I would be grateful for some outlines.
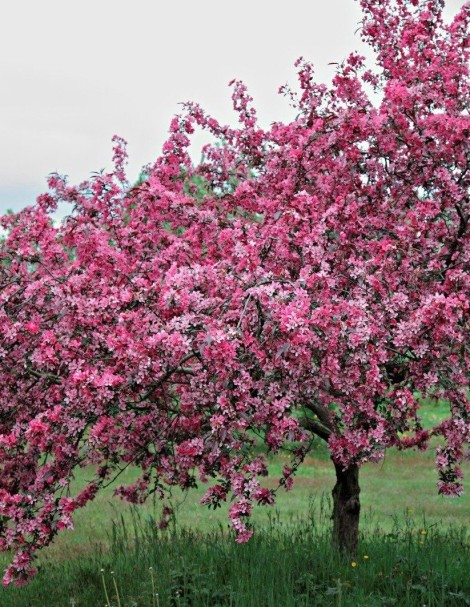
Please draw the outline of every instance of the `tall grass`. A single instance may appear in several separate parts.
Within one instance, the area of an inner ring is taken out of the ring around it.
[[[361,537],[359,553],[354,561],[342,558],[330,545],[330,505],[325,497],[312,503],[307,516],[287,524],[279,520],[274,512],[266,528],[258,530],[249,544],[237,545],[226,527],[203,533],[177,526],[165,531],[158,530],[154,518],[134,513],[131,526],[125,519],[114,520],[110,536],[111,549],[105,553],[97,549],[87,557],[43,566],[35,580],[28,587],[20,589],[8,588],[0,592],[0,606],[5,607],[210,607],[287,607],[316,606],[373,607],[377,606],[434,607],[470,605],[470,581],[467,573],[470,560],[470,539],[465,528],[442,528],[438,525],[429,525],[425,519],[415,520],[407,513],[397,518],[391,532],[383,533],[369,520]]]

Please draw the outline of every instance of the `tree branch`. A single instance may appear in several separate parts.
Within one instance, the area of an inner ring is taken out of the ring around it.
[[[63,382],[62,381],[60,377],[54,374],[50,373],[42,373],[35,370],[29,367],[27,367],[27,372],[32,375],[38,379],[46,379],[50,380],[53,384],[59,385]]]
[[[306,417],[303,417],[299,419],[300,426],[313,433],[327,442],[332,432],[332,431],[320,422],[321,421],[311,419]]]
[[[317,416],[320,421],[325,428],[331,433],[332,428],[329,416],[328,411],[322,407],[322,406],[315,402],[309,402],[303,405],[308,409]]]
[[[180,362],[178,366],[172,367],[157,381],[151,384],[146,392],[136,401],[129,404],[138,404],[144,401],[151,396],[155,389],[159,387],[172,375],[177,372],[194,375],[194,372],[189,368],[179,366],[182,365],[189,360],[198,355],[194,352],[189,352]]]

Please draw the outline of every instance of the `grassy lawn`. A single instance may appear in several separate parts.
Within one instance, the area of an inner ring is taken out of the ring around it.
[[[370,529],[377,526],[386,532],[390,531],[396,522],[400,523],[411,517],[428,526],[446,527],[467,524],[470,511],[470,495],[467,491],[461,498],[450,498],[438,495],[436,486],[437,476],[434,467],[432,451],[425,453],[389,450],[381,464],[366,464],[361,470],[362,526]],[[317,458],[311,456],[299,471],[293,489],[288,492],[280,489],[275,507],[255,507],[253,521],[257,528],[268,527],[272,518],[284,525],[295,523],[309,515],[312,501],[316,507],[329,511],[330,507],[329,498],[334,482],[334,468],[321,452]],[[113,522],[123,518],[130,523],[133,507],[112,496],[112,487],[109,487],[84,509],[75,514],[75,530],[61,533],[53,545],[42,552],[41,559],[46,560],[79,556],[95,550],[97,545],[108,546]],[[206,485],[201,486],[184,494],[179,490],[174,491],[173,503],[177,513],[177,525],[207,532],[228,525],[227,506],[214,511],[201,506],[199,502]],[[266,485],[274,487],[284,464],[283,455],[271,459],[270,472]],[[136,508],[144,515],[149,514],[158,518],[159,503],[150,502]],[[129,470],[119,482],[132,482],[136,475],[135,471]],[[467,479],[470,475],[470,465],[463,466]],[[80,473],[86,478],[86,469]]]
[[[363,528],[379,527],[386,532],[391,530],[395,521],[402,522],[411,517],[432,525],[448,527],[454,525],[467,525],[470,512],[470,493],[466,492],[461,498],[450,498],[437,495],[437,475],[434,465],[434,448],[425,452],[388,450],[383,461],[377,464],[370,463],[363,466],[360,475]],[[292,490],[288,492],[280,489],[275,507],[256,507],[252,518],[257,528],[266,527],[273,518],[284,525],[295,522],[309,515],[311,501],[329,511],[329,497],[335,481],[334,470],[325,447],[321,445],[299,470]],[[80,555],[94,550],[97,544],[106,546],[109,542],[113,519],[131,521],[131,506],[112,496],[113,488],[109,487],[84,509],[75,515],[75,531],[61,533],[54,544],[42,553],[41,558],[46,560]],[[202,483],[198,488],[184,494],[178,490],[174,490],[173,504],[177,513],[177,525],[207,532],[228,524],[227,506],[214,511],[201,506],[199,501],[206,488]],[[427,403],[423,411],[423,426],[429,428],[445,418],[447,411],[445,403]],[[275,488],[283,466],[287,461],[287,457],[280,453],[270,459],[270,475],[265,485]],[[159,504],[150,502],[137,508],[144,514],[158,515]],[[136,477],[137,472],[129,469],[119,479],[119,483],[131,483]],[[82,484],[87,479],[87,470],[79,470],[77,481]],[[470,478],[470,463],[462,466],[466,478]]]
[[[25,588],[0,590],[0,606],[5,607],[215,607],[382,607],[456,607],[470,604],[470,582],[467,577],[470,558],[470,537],[463,526],[451,528],[437,522],[448,523],[449,502],[439,501],[429,515],[423,482],[417,490],[423,497],[415,513],[408,511],[410,492],[399,498],[400,492],[413,478],[404,482],[394,469],[395,484],[387,481],[380,493],[364,499],[366,507],[359,552],[355,560],[341,558],[331,547],[328,506],[318,493],[312,505],[311,495],[331,480],[330,467],[322,460],[315,468],[313,459],[299,479],[297,488],[281,497],[277,509],[260,509],[257,515],[258,531],[248,544],[237,545],[225,530],[226,519],[218,513],[213,517],[198,506],[196,491],[186,499],[180,513],[183,526],[161,532],[157,530],[154,519],[131,512],[122,506],[112,507],[106,497],[101,497],[88,512],[79,515],[75,532],[64,535],[43,557],[37,577]],[[364,474],[364,494],[373,492],[375,483],[380,487],[385,468],[368,466]],[[409,457],[405,465],[411,464],[417,475],[421,473],[426,459]],[[370,516],[366,510],[378,503],[384,510]],[[454,520],[464,522],[463,510],[454,513]],[[375,525],[383,522],[388,532],[378,531]],[[468,507],[468,498],[461,498],[460,503]],[[405,466],[401,456],[398,465]],[[390,465],[396,456],[391,453]],[[141,511],[149,513],[148,505]]]

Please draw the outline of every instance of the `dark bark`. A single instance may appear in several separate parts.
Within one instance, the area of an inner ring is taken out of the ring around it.
[[[332,492],[333,498],[333,541],[339,550],[345,555],[353,557],[357,556],[359,525],[360,507],[359,492],[360,494],[359,479],[359,468],[356,466],[351,466],[347,469],[343,471],[342,467],[335,464],[337,482]]]

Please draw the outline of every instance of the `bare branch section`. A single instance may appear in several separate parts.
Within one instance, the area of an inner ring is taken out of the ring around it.
[[[305,405],[310,411],[316,415],[321,422],[323,426],[325,426],[329,431],[331,433],[332,428],[329,414],[327,410],[317,403],[313,402],[310,402]]]
[[[299,420],[300,425],[305,429],[313,433],[327,442],[331,434],[331,430],[321,423],[320,421],[311,419],[306,417],[304,417]]]

